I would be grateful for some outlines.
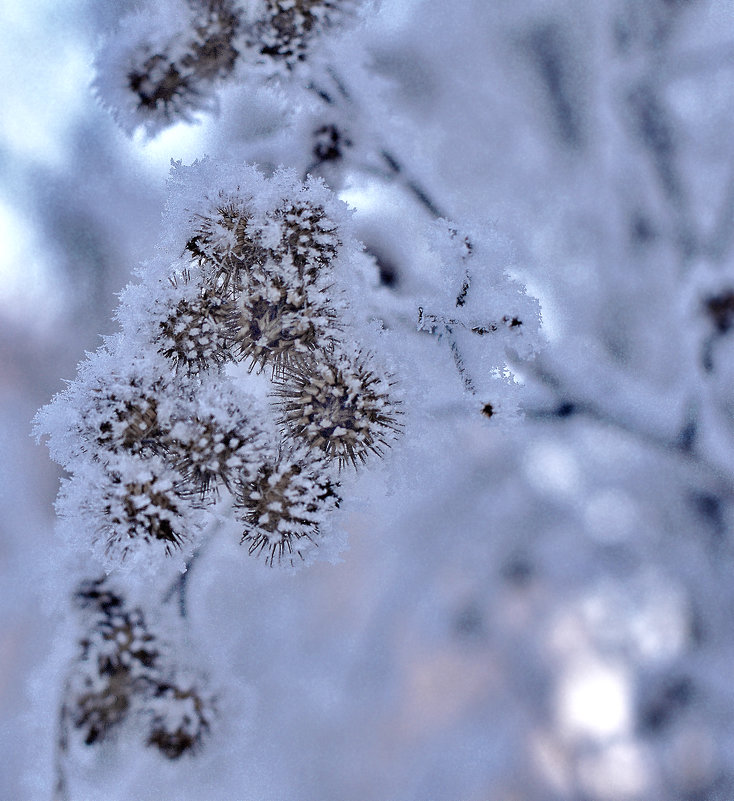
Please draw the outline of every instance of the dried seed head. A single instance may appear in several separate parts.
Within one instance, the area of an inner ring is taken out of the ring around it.
[[[344,18],[356,4],[347,0],[265,0],[266,12],[253,28],[249,42],[250,46],[257,49],[261,56],[283,63],[290,70],[297,62],[305,59],[312,39],[322,31]]]
[[[119,488],[104,511],[111,529],[109,547],[120,545],[127,551],[126,540],[142,539],[146,541],[157,540],[165,543],[166,553],[180,546],[182,539],[182,533],[176,530],[179,514],[175,496],[169,483],[159,481],[155,475],[122,484],[118,479]]]
[[[283,451],[262,466],[253,480],[240,482],[235,494],[235,510],[244,527],[241,543],[247,543],[249,554],[264,555],[267,563],[272,566],[285,560],[292,566],[297,555],[302,560],[304,552],[317,544],[323,522],[329,513],[339,506],[338,483],[331,478],[327,461],[305,447],[291,451]]]
[[[106,740],[110,734],[126,717],[130,708],[132,687],[128,671],[121,668],[101,678],[93,675],[76,676],[77,682],[80,686],[76,688],[70,702],[72,723],[75,728],[80,730],[85,744],[89,745]]]
[[[277,265],[271,263],[265,267],[274,272],[259,271],[258,277],[252,276],[249,290],[240,295],[234,332],[235,350],[238,357],[248,362],[251,369],[262,370],[266,365],[271,366],[274,374],[315,350],[329,347],[338,331],[336,314],[327,305],[327,297],[315,287],[304,284],[293,267],[285,263]]]
[[[191,62],[198,77],[203,80],[213,81],[219,78],[225,78],[232,72],[239,54],[234,45],[236,35],[240,26],[240,21],[235,4],[226,0],[205,0],[203,15],[195,20],[193,29],[196,36],[191,45]]]
[[[230,488],[234,480],[243,475],[253,475],[261,461],[263,451],[270,446],[263,422],[255,410],[255,403],[248,395],[236,399],[233,394],[228,395],[222,387],[218,392],[225,397],[211,398],[211,403],[203,402],[201,407],[209,411],[193,418],[185,418],[175,422],[164,442],[169,458],[177,469],[193,486],[202,495],[219,484]]]
[[[64,700],[64,714],[81,733],[86,745],[105,741],[129,716],[136,715],[147,731],[146,745],[156,747],[166,758],[175,759],[186,753],[192,753],[200,746],[214,716],[214,702],[195,687],[190,677],[172,675],[170,665],[163,665],[162,648],[148,631],[141,609],[129,609],[120,597],[107,586],[106,579],[84,583],[75,595],[76,602],[89,616],[87,634],[80,641],[81,651],[70,675]]]
[[[105,740],[114,728],[125,719],[131,707],[135,692],[150,675],[157,662],[159,654],[153,638],[148,632],[142,613],[139,609],[128,610],[120,598],[106,587],[104,580],[84,583],[75,596],[76,602],[92,615],[88,632],[80,642],[81,649],[80,660],[70,679],[68,704],[73,725],[82,732],[85,744],[89,745]]]
[[[281,239],[271,252],[276,262],[289,257],[304,279],[313,281],[323,273],[337,253],[340,243],[336,230],[336,225],[327,217],[323,208],[304,202],[296,204],[290,203],[272,213],[272,218],[281,228]]]
[[[121,670],[125,670],[137,675],[154,666],[159,656],[153,636],[148,632],[142,612],[138,609],[128,610],[121,604],[104,611],[95,617],[93,627],[87,637],[81,641],[84,657],[94,662],[99,675],[111,675]]]
[[[146,706],[153,714],[148,734],[147,745],[156,747],[167,759],[175,760],[186,754],[193,754],[198,750],[210,727],[210,720],[214,714],[212,702],[203,696],[193,687],[183,689],[173,684],[164,683],[159,685]]]
[[[210,214],[201,216],[197,231],[187,242],[186,248],[205,273],[205,279],[209,280],[214,287],[224,292],[236,292],[246,280],[245,275],[252,265],[264,262],[266,258],[266,252],[256,237],[248,228],[251,216],[247,206],[247,202],[239,198],[229,198],[221,196]]]
[[[183,63],[177,63],[164,53],[155,53],[142,58],[138,66],[132,67],[127,74],[127,80],[130,91],[136,96],[138,108],[141,112],[159,117],[167,123],[177,116],[186,116],[188,110],[196,110],[200,104],[201,91],[194,72]]]
[[[210,288],[206,287],[178,301],[172,311],[167,304],[160,310],[169,312],[159,323],[159,332],[156,341],[160,353],[173,362],[176,370],[184,369],[189,376],[219,366],[232,359],[232,317],[235,312],[233,301],[220,296]]]
[[[160,543],[168,556],[180,547],[194,526],[193,520],[194,510],[192,502],[182,493],[182,477],[155,456],[143,461],[118,459],[96,479],[97,486],[90,488],[87,497],[81,499],[82,511],[96,529],[97,538],[105,543],[105,555],[116,561],[122,561],[144,544]]]
[[[158,403],[157,397],[163,386],[163,380],[150,380],[134,368],[130,371],[104,375],[100,374],[89,389],[80,412],[80,435],[88,444],[95,458],[100,458],[99,448],[105,451],[138,453],[155,449],[159,434]]]
[[[379,375],[367,356],[361,353],[352,358],[335,353],[327,355],[323,362],[305,362],[301,365],[287,368],[277,379],[277,404],[282,416],[280,422],[291,436],[307,443],[310,447],[322,450],[330,458],[338,460],[340,469],[350,462],[356,468],[358,461],[364,463],[370,452],[380,455],[401,429],[398,419],[400,415],[399,403],[391,398],[391,386],[388,379]]]
[[[93,461],[105,464],[125,454],[148,455],[158,451],[161,422],[161,408],[169,391],[170,372],[149,354],[130,359],[128,354],[120,351],[115,342],[111,346],[102,348],[80,365],[78,377],[46,407],[40,411],[36,419],[36,432],[50,435],[49,446],[54,459],[75,473],[81,462]]]
[[[106,579],[84,581],[73,595],[73,600],[80,609],[88,610],[101,615],[105,620],[122,608],[122,599],[107,586]]]
[[[164,0],[159,3],[123,18],[117,31],[106,42],[97,55],[95,88],[103,103],[109,107],[122,127],[130,134],[139,126],[152,135],[173,122],[181,120],[192,121],[194,112],[215,110],[216,106],[214,91],[216,81],[227,77],[233,70],[239,54],[235,44],[240,22],[238,6],[229,0],[206,0],[202,2],[187,2],[183,0]]]

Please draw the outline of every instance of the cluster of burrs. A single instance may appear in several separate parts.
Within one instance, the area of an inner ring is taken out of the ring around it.
[[[306,59],[314,44],[326,30],[342,24],[355,13],[360,0],[257,0],[248,3],[235,0],[164,0],[123,18],[118,28],[99,51],[96,62],[95,90],[102,101],[112,112],[121,126],[130,133],[141,126],[150,136],[176,121],[191,121],[195,112],[215,110],[217,85],[235,78],[237,70],[268,76],[289,72]]]
[[[203,528],[221,514],[224,500],[229,517],[239,521],[242,543],[271,563],[300,559],[317,544],[334,509],[339,506],[339,471],[365,463],[371,455],[381,455],[400,429],[400,402],[394,398],[393,378],[374,353],[360,345],[340,287],[340,275],[352,280],[362,248],[348,233],[346,209],[320,181],[299,182],[291,172],[281,172],[268,179],[249,166],[234,176],[205,162],[175,170],[167,220],[168,238],[159,257],[140,271],[142,282],[126,289],[117,315],[123,330],[81,365],[78,378],[38,415],[38,432],[48,434],[52,456],[73,474],[60,495],[57,508],[73,533],[87,532],[106,565],[141,559],[148,563],[156,547],[169,555],[180,548],[195,549]]]
[[[196,752],[210,728],[215,712],[214,699],[201,691],[202,678],[186,675],[174,669],[164,644],[150,630],[142,611],[138,608],[130,608],[119,594],[112,590],[104,579],[84,582],[75,595],[75,600],[84,617],[85,631],[79,643],[79,652],[70,672],[62,705],[63,738],[67,738],[69,729],[77,730],[86,746],[101,743],[113,737],[127,721],[136,721],[136,729],[143,732],[145,745],[156,748],[166,758],[173,760]]]

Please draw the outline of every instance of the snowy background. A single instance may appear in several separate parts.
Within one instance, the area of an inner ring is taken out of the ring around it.
[[[356,83],[370,110],[354,129],[377,132],[449,217],[492,225],[513,244],[518,272],[541,302],[547,345],[535,361],[517,366],[525,382],[526,421],[508,429],[453,418],[429,463],[414,466],[421,489],[352,512],[349,545],[340,564],[319,564],[293,575],[252,570],[234,547],[203,563],[191,583],[191,641],[228,692],[221,727],[195,760],[164,764],[122,742],[77,767],[75,799],[209,799],[213,801],[562,801],[730,801],[734,796],[734,541],[732,535],[734,491],[734,147],[734,11],[728,2],[699,0],[497,1],[388,0],[357,35],[370,54],[370,66]],[[52,529],[59,472],[30,437],[30,419],[107,332],[117,293],[157,241],[170,158],[189,162],[202,155],[281,160],[290,145],[270,137],[283,109],[258,87],[229,87],[220,94],[221,114],[196,126],[178,125],[151,141],[127,138],[89,93],[96,39],[120,11],[114,4],[43,1],[30,6],[11,2],[0,8],[0,108],[0,432],[4,458],[0,467],[0,797],[14,799],[50,799],[59,686],[73,644],[68,584]],[[401,258],[410,259],[404,220],[422,210],[398,185],[367,174],[352,177],[342,195],[357,207],[362,235],[395,269],[401,293]]]

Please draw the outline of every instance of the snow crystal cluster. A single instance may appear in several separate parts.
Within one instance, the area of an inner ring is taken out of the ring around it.
[[[66,531],[89,542],[106,570],[122,564],[154,568],[161,554],[193,553],[206,526],[224,512],[238,520],[242,544],[269,563],[297,564],[317,545],[334,509],[339,506],[339,470],[364,464],[370,455],[381,455],[401,431],[402,410],[391,373],[376,353],[364,349],[339,283],[355,277],[366,257],[349,231],[348,209],[318,180],[302,183],[289,171],[280,171],[268,179],[254,168],[202,162],[174,169],[163,244],[157,257],[140,270],[141,281],[124,291],[118,314],[122,330],[80,366],[78,378],[38,414],[37,432],[48,435],[51,455],[71,473],[56,503]]]
[[[217,85],[233,78],[238,70],[268,78],[288,73],[305,60],[315,41],[329,29],[345,24],[356,15],[359,0],[259,0],[247,3],[234,0],[165,0],[161,3],[151,3],[122,19],[118,27],[100,46],[96,61],[95,92],[127,133],[141,127],[147,135],[154,135],[172,123],[192,120],[196,112],[215,110]]]

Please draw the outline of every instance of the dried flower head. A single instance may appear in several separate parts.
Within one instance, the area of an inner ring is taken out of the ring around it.
[[[109,590],[103,580],[85,583],[76,594],[77,603],[92,614],[88,631],[80,641],[81,651],[79,664],[70,679],[68,704],[73,726],[81,732],[86,745],[104,741],[127,716],[133,702],[133,696],[148,680],[158,661],[159,653],[153,636],[148,632],[142,612],[138,609],[128,610],[119,596]]]
[[[166,0],[160,3],[124,18],[117,33],[109,38],[97,55],[95,88],[103,103],[109,107],[122,127],[129,133],[141,126],[151,135],[177,120],[191,121],[193,112],[215,109],[216,101],[213,93],[216,81],[227,77],[233,70],[239,54],[235,44],[240,22],[237,5],[229,0],[205,0],[201,2],[186,2],[182,0]]]
[[[176,371],[183,369],[190,376],[196,373],[219,367],[232,359],[232,318],[235,312],[235,306],[231,299],[222,296],[209,286],[191,286],[188,271],[183,274],[181,282],[173,281],[173,292],[159,303],[153,314],[161,318],[158,323],[159,330],[156,341],[160,353],[172,361]],[[179,284],[190,285],[179,288]]]
[[[170,683],[162,683],[156,687],[146,706],[152,716],[147,741],[147,745],[156,747],[162,755],[171,760],[175,760],[186,754],[194,754],[200,747],[210,728],[210,721],[214,715],[213,702],[204,696],[193,686],[180,686]]]
[[[166,555],[170,555],[199,531],[196,503],[186,494],[182,476],[170,467],[158,456],[142,458],[120,455],[105,466],[89,463],[65,485],[56,504],[60,516],[67,520],[72,534],[76,536],[79,531],[87,531],[95,548],[108,564],[118,564],[135,555],[140,557],[152,547],[161,548]],[[155,564],[145,559],[151,567]]]
[[[240,24],[239,14],[236,3],[226,0],[195,0],[190,4],[194,7],[202,6],[202,13],[194,18],[193,27],[194,36],[191,43],[191,62],[198,77],[203,80],[213,81],[220,78],[226,78],[233,70],[239,54],[235,46],[236,38]]]
[[[140,608],[130,609],[118,594],[109,588],[105,579],[84,583],[75,595],[76,602],[87,615],[86,633],[80,641],[80,655],[69,677],[64,707],[73,727],[80,731],[86,746],[104,741],[132,714],[148,720],[146,745],[156,747],[164,757],[175,759],[199,748],[215,714],[213,701],[201,692],[189,677],[171,674],[171,665],[165,665],[165,649],[149,631]]]
[[[380,375],[368,356],[360,352],[352,358],[343,353],[320,354],[321,361],[313,361],[286,368],[277,380],[277,404],[282,416],[280,421],[289,435],[307,443],[310,447],[322,450],[329,458],[338,460],[340,469],[349,463],[356,467],[358,462],[364,463],[369,453],[383,455],[384,449],[402,428],[398,420],[401,413],[398,402],[391,398],[391,383],[387,377]]]
[[[141,609],[127,609],[119,597],[113,596],[113,602],[100,608],[93,617],[93,626],[89,633],[81,642],[84,657],[94,661],[100,674],[109,675],[121,669],[136,673],[143,672],[155,666],[159,655],[154,638],[148,631]],[[104,586],[103,581],[95,582],[97,586]]]
[[[248,44],[258,51],[260,55],[282,63],[291,70],[296,63],[305,59],[313,38],[325,29],[344,19],[352,10],[356,3],[349,0],[264,0],[264,16],[253,26]]]
[[[221,195],[218,199],[210,213],[205,215],[199,215],[199,223],[196,231],[186,244],[186,248],[202,269],[205,279],[209,279],[212,285],[222,292],[236,292],[246,280],[245,275],[252,265],[264,262],[268,255],[256,236],[249,228],[251,214],[246,199]]]
[[[80,381],[75,389],[78,419],[76,425],[84,447],[97,459],[105,460],[105,453],[111,454],[120,452],[139,453],[155,450],[160,431],[158,410],[159,398],[163,393],[166,380],[162,375],[153,375],[137,360],[126,367],[118,363],[112,371],[107,371],[109,359],[102,359],[87,380]]]
[[[117,668],[108,675],[100,676],[94,673],[79,672],[75,676],[70,702],[72,723],[75,728],[81,732],[85,745],[89,745],[106,740],[110,734],[127,716],[131,702],[131,685],[129,673],[125,668]]]
[[[160,541],[164,543],[167,554],[180,546],[184,536],[181,524],[180,500],[171,480],[150,471],[142,471],[134,478],[126,480],[119,476],[114,477],[108,505],[103,508],[109,529],[108,548],[122,546],[123,555],[129,547],[128,540]]]
[[[230,488],[235,480],[255,473],[270,442],[262,416],[253,398],[220,385],[212,385],[199,392],[193,415],[185,414],[175,420],[164,441],[169,460],[201,496],[220,485]],[[185,413],[191,411],[188,406],[180,410]]]
[[[316,545],[325,519],[332,510],[339,506],[338,483],[331,477],[327,460],[307,448],[300,448],[293,451],[283,450],[275,457],[264,463],[252,480],[241,482],[235,491],[235,510],[244,527],[241,543],[247,543],[249,554],[263,555],[270,566],[285,559],[292,567],[296,556],[302,559],[305,552]]]
[[[323,274],[337,254],[340,244],[335,223],[328,218],[324,209],[307,202],[288,203],[272,213],[272,218],[281,230],[279,241],[271,251],[273,258],[279,260],[289,257],[297,268],[301,277],[313,281]]]
[[[315,350],[329,347],[338,329],[336,313],[329,307],[327,295],[315,285],[306,283],[302,280],[298,270],[286,259],[279,264],[270,261],[263,268],[252,272],[248,289],[240,294],[238,301],[238,312],[234,330],[235,352],[239,358],[249,362],[250,369],[271,366],[274,374]]]
[[[147,54],[147,49],[142,49],[139,63],[131,67],[126,77],[130,91],[136,96],[138,109],[143,113],[154,115],[169,123],[176,116],[186,117],[188,111],[199,109],[201,93],[195,73],[183,63],[177,63],[168,55],[164,53]]]

